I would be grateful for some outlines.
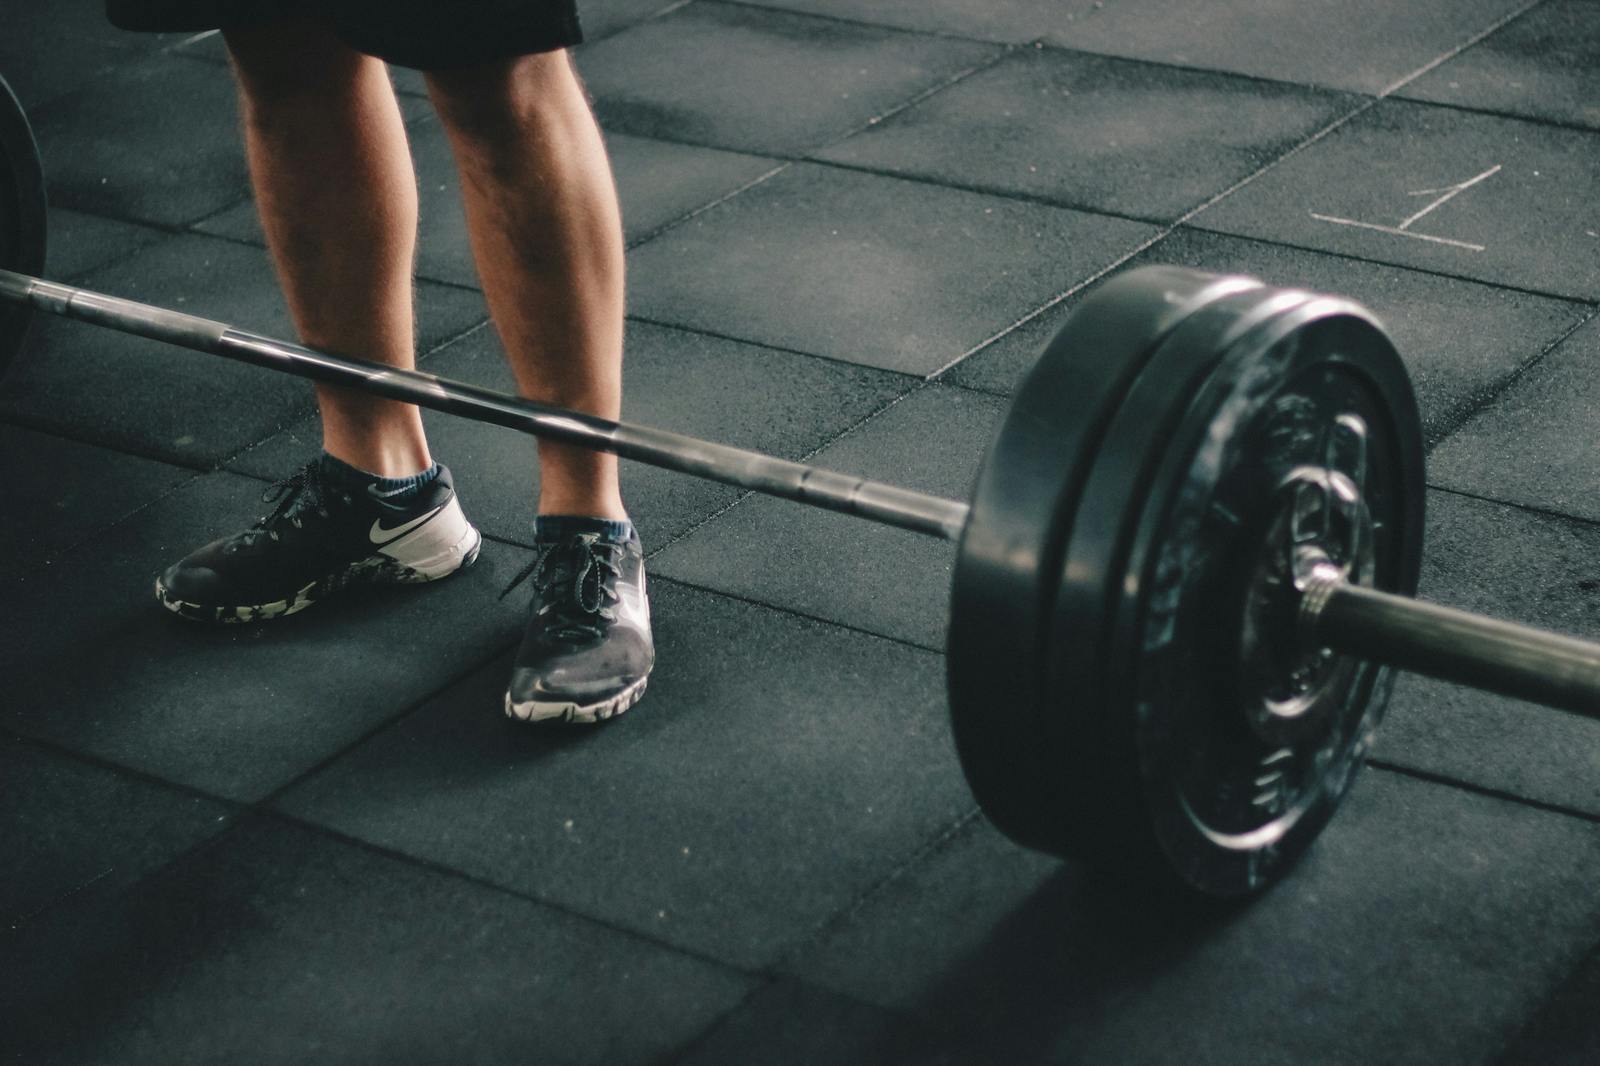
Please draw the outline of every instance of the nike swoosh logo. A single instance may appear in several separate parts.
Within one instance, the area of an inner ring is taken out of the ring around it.
[[[369,532],[369,540],[376,545],[381,545],[389,542],[412,530],[437,514],[444,508],[440,507],[426,513],[397,527],[391,529],[383,527],[380,520],[375,520]]]

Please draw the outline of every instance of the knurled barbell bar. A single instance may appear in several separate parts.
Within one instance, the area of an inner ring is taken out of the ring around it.
[[[1168,874],[1202,893],[1225,896],[1256,892],[1286,870],[1331,817],[1367,754],[1399,667],[1600,718],[1600,645],[1414,600],[1422,546],[1423,458],[1417,401],[1396,350],[1368,312],[1347,300],[1165,266],[1128,271],[1097,288],[1070,317],[1021,384],[968,504],[669,432],[574,412],[428,374],[312,350],[200,317],[40,279],[45,211],[36,149],[14,98],[0,92],[0,372],[19,347],[29,308],[411,403],[958,542],[947,650],[950,708],[959,757],[980,806],[1009,837],[1040,850],[1137,871]]]

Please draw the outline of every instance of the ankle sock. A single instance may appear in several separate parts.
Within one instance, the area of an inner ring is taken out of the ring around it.
[[[370,486],[390,503],[404,502],[438,477],[441,469],[437,462],[433,463],[426,469],[415,474],[401,477],[385,477],[360,469],[324,452],[321,457],[322,472],[331,482],[347,489],[361,490]]]
[[[534,521],[534,538],[536,542],[546,542],[564,539],[582,533],[596,533],[606,540],[619,543],[637,542],[638,537],[630,520],[613,520],[588,516],[560,515],[537,515]]]

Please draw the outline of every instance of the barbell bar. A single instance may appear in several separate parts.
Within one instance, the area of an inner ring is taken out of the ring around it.
[[[968,504],[663,430],[595,417],[425,373],[314,350],[197,316],[47,280],[29,271],[42,262],[43,202],[37,152],[14,98],[0,90],[0,372],[20,347],[27,311],[39,311],[496,425],[959,543],[947,649],[952,726],[963,768],[985,814],[1016,841],[1050,852],[1162,875],[1205,893],[1229,897],[1257,891],[1288,870],[1337,808],[1370,748],[1398,667],[1600,718],[1600,645],[1412,599],[1421,556],[1423,483],[1420,415],[1400,358],[1372,316],[1353,302],[1238,278],[1158,266],[1124,272],[1089,294],[1023,379]]]
[[[652,427],[614,421],[426,373],[338,355],[243,330],[215,320],[0,269],[0,299],[59,316],[329,384],[357,390],[761,493],[950,541],[960,541],[972,508],[967,503]],[[1303,643],[1600,718],[1600,645],[1361,587],[1330,566],[1307,580],[1296,621]],[[1216,283],[1227,288],[1252,279],[1220,277]]]

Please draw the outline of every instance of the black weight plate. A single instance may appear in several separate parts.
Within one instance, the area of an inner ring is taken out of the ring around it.
[[[41,275],[44,266],[46,231],[46,202],[44,180],[37,146],[22,107],[9,86],[0,77],[0,268],[31,275]],[[2,377],[22,345],[31,311],[24,303],[0,302],[0,377]]]
[[[1123,867],[1148,865],[1151,852],[1129,709],[1112,703],[1106,660],[1118,638],[1116,606],[1126,587],[1128,563],[1137,524],[1188,406],[1218,362],[1242,334],[1283,308],[1279,290],[1257,287],[1218,299],[1188,318],[1164,339],[1126,392],[1092,461],[1061,563],[1051,576],[1058,584],[1048,634],[1049,657],[1045,702],[1050,712],[1042,720],[1037,742],[1054,766],[1046,801],[1038,810],[1050,852]]]
[[[1330,818],[1360,767],[1386,703],[1391,672],[1363,664],[1339,663],[1307,713],[1290,720],[1264,713],[1243,672],[1241,632],[1251,576],[1285,508],[1285,485],[1300,485],[1306,471],[1341,470],[1361,492],[1372,559],[1358,578],[1407,595],[1414,591],[1420,556],[1423,490],[1420,422],[1411,386],[1393,346],[1365,312],[1348,302],[1264,289],[1190,320],[1152,358],[1114,422],[1080,509],[1083,515],[1063,560],[1055,639],[1062,656],[1050,699],[1064,709],[1048,744],[1087,744],[1096,814],[1072,822],[1071,850],[1129,866],[1159,866],[1207,894],[1236,895],[1258,890],[1289,868]],[[1101,620],[1095,633],[1111,638],[1085,655],[1073,638],[1089,617]],[[1345,462],[1351,440],[1359,443],[1360,462]]]
[[[979,474],[953,577],[947,663],[953,733],[968,782],[985,812],[998,827],[1021,843],[1048,849],[1055,838],[1050,820],[1038,817],[1043,798],[1053,789],[1058,762],[1041,749],[1047,671],[1053,656],[1047,637],[1062,552],[1079,494],[1109,420],[1146,359],[1168,332],[1207,304],[1260,283],[1168,267],[1153,267],[1127,272],[1101,286],[1078,308],[1019,386],[1013,404]]]

